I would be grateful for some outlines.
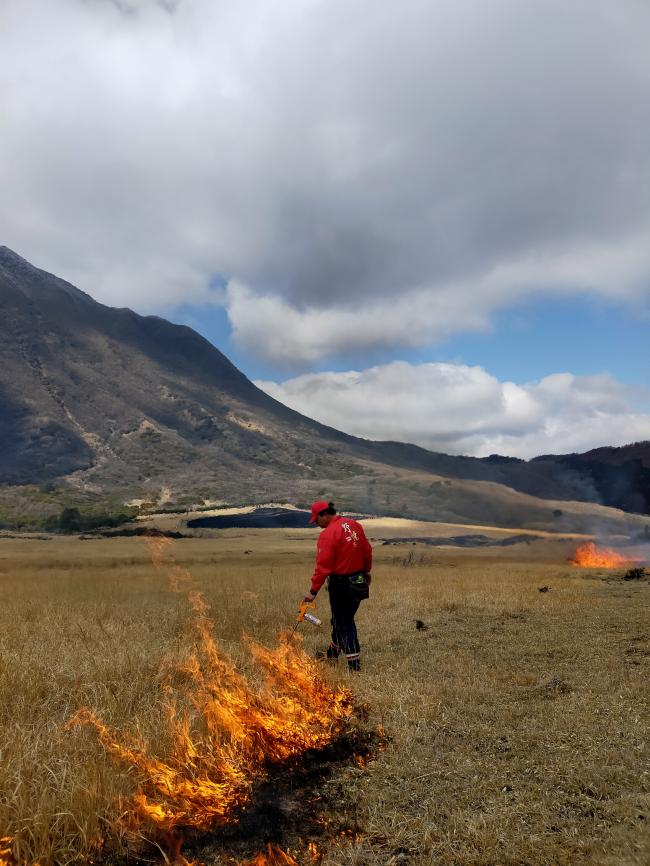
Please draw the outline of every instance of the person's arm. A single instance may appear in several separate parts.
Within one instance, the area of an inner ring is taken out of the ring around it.
[[[318,542],[317,549],[317,557],[315,569],[311,581],[311,591],[304,599],[312,601],[322,586],[326,578],[333,572],[334,548],[329,535],[323,532]]]

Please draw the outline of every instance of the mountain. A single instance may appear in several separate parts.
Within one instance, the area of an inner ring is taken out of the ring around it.
[[[616,518],[597,504],[577,507],[579,502],[598,503],[603,497],[598,455],[581,462],[579,455],[524,461],[496,456],[484,459],[437,454],[409,444],[372,442],[352,437],[300,415],[259,390],[217,349],[191,329],[159,318],[104,306],[70,284],[35,267],[6,247],[0,247],[0,480],[6,495],[31,484],[90,496],[173,501],[180,503],[221,500],[230,502],[305,501],[325,494],[352,508],[445,520],[550,526],[583,526],[588,520]],[[619,496],[616,501],[640,506],[641,498]],[[639,478],[623,470],[635,485]]]
[[[172,324],[161,318],[139,316],[130,310],[105,307],[68,283],[38,269],[7,248],[0,247],[0,409],[0,481],[18,483],[41,481],[76,472],[88,483],[128,483],[185,469],[187,461],[199,461],[227,476],[255,465],[271,464],[294,469],[304,443],[323,436],[337,444],[352,439],[307,419],[278,403],[252,384],[221,352],[189,328]]]
[[[593,486],[597,500],[604,504],[630,512],[650,514],[650,442],[644,441],[620,447],[601,447],[582,454],[556,455],[541,456],[534,459],[533,464],[549,467],[567,469]]]

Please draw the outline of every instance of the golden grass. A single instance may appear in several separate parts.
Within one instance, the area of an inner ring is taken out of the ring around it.
[[[364,672],[351,681],[359,700],[368,702],[372,722],[384,724],[389,744],[366,768],[350,766],[329,783],[341,787],[341,807],[363,830],[357,842],[331,841],[324,851],[323,866],[377,864],[490,866],[494,864],[588,864],[640,866],[650,861],[650,766],[648,762],[650,638],[650,585],[607,582],[566,566],[553,543],[474,552],[415,547],[423,565],[400,565],[402,548],[378,546],[372,599],[363,605],[358,619],[364,652]],[[164,730],[158,678],[164,656],[182,652],[188,640],[186,608],[152,566],[145,545],[137,539],[28,541],[0,540],[0,833],[17,837],[20,856],[43,863],[65,863],[87,855],[115,814],[115,795],[132,791],[132,777],[105,758],[88,733],[65,731],[65,723],[80,706],[90,706],[111,726],[138,728],[156,747]],[[299,531],[231,531],[212,539],[179,540],[175,556],[203,586],[227,651],[243,661],[242,631],[271,644],[277,631],[291,622],[297,599],[307,587],[315,537]],[[309,649],[325,644],[326,631],[303,627]],[[425,620],[428,630],[415,630],[415,619]],[[327,613],[327,598],[321,598],[318,612]]]

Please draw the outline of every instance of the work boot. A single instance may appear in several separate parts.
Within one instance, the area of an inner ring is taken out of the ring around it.
[[[334,661],[338,660],[339,654],[339,647],[333,644],[330,644],[326,652],[326,656],[328,660]]]
[[[316,661],[326,661],[333,666],[338,662],[339,650],[335,645],[331,644],[325,651],[318,651],[315,655]]]

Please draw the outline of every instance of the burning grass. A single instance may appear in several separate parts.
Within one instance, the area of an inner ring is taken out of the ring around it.
[[[577,546],[576,550],[570,559],[571,564],[578,567],[589,568],[616,568],[629,565],[638,562],[643,562],[640,558],[617,552],[611,548],[597,545],[593,542],[586,542]]]
[[[165,844],[170,860],[186,862],[179,851],[188,831],[208,831],[234,822],[251,801],[253,785],[268,775],[270,766],[297,759],[310,750],[321,749],[340,735],[351,712],[351,692],[342,686],[330,687],[322,678],[315,664],[285,632],[272,651],[249,639],[245,642],[258,670],[264,673],[263,682],[256,688],[238,672],[232,660],[217,647],[208,602],[188,569],[178,566],[169,549],[172,543],[168,538],[147,538],[154,563],[168,574],[171,590],[187,596],[193,613],[191,624],[196,640],[196,650],[174,667],[186,682],[179,691],[171,674],[161,683],[169,746],[166,756],[158,757],[136,733],[120,733],[106,726],[90,708],[79,709],[67,727],[73,729],[85,726],[93,730],[106,753],[136,773],[138,780],[137,791],[120,802],[120,816],[115,829],[124,830],[132,840],[145,837]]]
[[[276,846],[269,844],[266,852],[261,852],[252,859],[245,862],[241,866],[298,866],[297,861],[289,854]]]
[[[608,582],[569,566],[557,550],[425,551],[432,560],[406,567],[388,562],[391,551],[378,545],[372,600],[360,612],[360,633],[366,654],[363,674],[352,681],[344,670],[321,673],[332,692],[352,685],[356,704],[367,703],[371,728],[382,722],[391,738],[385,750],[367,762],[351,760],[363,744],[340,735],[330,746],[264,764],[263,774],[250,783],[248,804],[237,818],[208,833],[190,825],[183,852],[188,859],[217,866],[290,860],[334,866],[369,864],[412,866],[491,866],[495,863],[570,866],[642,866],[650,853],[650,777],[646,771],[650,726],[648,586],[646,580]],[[32,864],[114,861],[134,850],[133,831],[120,822],[137,792],[152,802],[165,802],[148,773],[99,749],[96,728],[66,732],[65,725],[80,707],[89,707],[120,747],[135,749],[175,770],[176,728],[187,717],[191,742],[230,746],[229,726],[208,731],[191,657],[205,680],[211,670],[194,614],[187,630],[187,608],[154,570],[140,540],[61,540],[39,546],[9,540],[0,547],[0,750],[0,835],[12,835],[11,856]],[[253,633],[260,646],[274,646],[279,625],[289,624],[313,558],[314,537],[291,532],[242,535],[232,531],[215,540],[190,539],[178,541],[176,583],[186,596],[200,586],[214,618],[219,664],[231,665],[255,702],[279,696],[242,634]],[[308,656],[328,639],[324,630],[303,628]],[[163,843],[159,825],[140,816],[140,832]],[[145,848],[147,858],[161,857],[157,849]],[[187,775],[192,782],[208,772]],[[97,846],[108,836],[111,848]]]

